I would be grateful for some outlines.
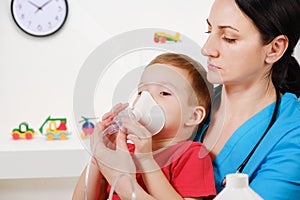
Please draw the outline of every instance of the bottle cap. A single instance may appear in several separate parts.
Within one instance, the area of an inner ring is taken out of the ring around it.
[[[233,174],[230,174],[226,175],[226,187],[235,188],[241,188],[248,187],[249,184],[248,179],[248,175],[246,174],[242,174],[237,173]]]

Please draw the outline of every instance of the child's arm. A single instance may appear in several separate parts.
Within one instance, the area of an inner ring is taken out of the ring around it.
[[[87,168],[86,167],[80,176],[74,191],[72,200],[81,200],[85,199],[86,192],[87,192],[89,200],[103,200],[107,199],[106,192],[107,185],[108,183],[107,182],[101,173],[97,164],[97,161],[93,158],[90,167],[88,179],[88,184],[87,186],[85,185],[86,173]],[[92,152],[99,141],[99,137],[101,137],[101,132],[107,128],[112,121],[116,114],[117,114],[129,105],[127,104],[118,104],[109,112],[104,114],[101,121],[97,123],[92,136],[90,139],[91,139],[91,146]]]
[[[143,180],[150,194],[157,199],[183,199],[174,189],[173,187],[166,178],[162,171],[159,168],[158,164],[153,159],[151,160],[150,160],[139,162],[143,169],[141,170],[147,173],[142,173]],[[155,169],[153,172],[146,172],[148,171]]]
[[[180,196],[167,179],[163,173],[159,166],[153,158],[147,158],[149,159],[142,158],[139,163],[139,165],[142,169],[141,170],[146,173],[142,173],[143,180],[146,186],[149,193],[156,199],[175,199],[196,200],[202,200],[202,198],[184,198]]]
[[[107,198],[106,194],[107,182],[103,177],[100,172],[95,162],[92,162],[90,166],[90,170],[89,174],[87,190],[88,198],[86,199],[93,200],[106,200]],[[80,176],[74,191],[72,200],[81,200],[85,199],[85,188],[86,190],[85,182],[86,168],[85,168]]]
[[[150,195],[155,199],[184,199],[173,187],[167,179],[163,173],[159,166],[154,159],[152,153],[152,135],[141,125],[137,122],[133,120],[129,119],[122,119],[122,126],[130,133],[127,138],[133,141],[135,145],[135,157],[142,173],[143,180],[145,184]],[[185,198],[188,199],[203,199],[201,198]]]
[[[159,178],[158,184],[160,184],[161,180],[166,180],[167,186],[162,188],[164,189],[159,191],[162,195],[157,197],[153,195],[147,193],[138,183],[135,178],[135,167],[133,161],[131,160],[131,156],[128,150],[126,142],[126,136],[122,133],[118,134],[116,144],[116,151],[109,148],[103,143],[103,139],[100,139],[97,147],[101,149],[101,151],[96,151],[99,153],[98,157],[103,158],[105,162],[98,162],[97,164],[102,173],[105,177],[107,181],[111,184],[113,183],[120,173],[127,172],[131,172],[132,179],[133,179],[136,190],[136,199],[151,200],[160,199],[164,200],[165,199],[184,199],[178,195],[174,189],[169,184],[162,173],[162,178]],[[119,180],[114,189],[121,199],[126,200],[132,200],[132,191],[131,184],[130,180],[126,177],[119,178]],[[104,157],[112,159],[110,160],[105,160]],[[114,168],[109,166],[117,166]],[[173,195],[170,195],[170,190]],[[118,164],[114,163],[115,160]],[[157,178],[157,176],[154,177]]]

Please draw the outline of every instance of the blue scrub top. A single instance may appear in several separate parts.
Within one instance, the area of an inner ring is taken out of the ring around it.
[[[278,116],[276,121],[258,147],[244,168],[243,173],[248,174],[249,178],[250,187],[262,197],[267,200],[286,199],[300,199],[300,103],[295,95],[290,93],[285,93],[282,97],[279,109]],[[222,180],[227,174],[234,173],[256,144],[261,137],[269,123],[274,110],[275,102],[262,110],[247,121],[236,130],[228,140],[213,162],[216,187],[218,193],[224,188],[221,185]],[[202,131],[196,139],[200,141],[204,131]],[[204,125],[204,130],[208,127]]]

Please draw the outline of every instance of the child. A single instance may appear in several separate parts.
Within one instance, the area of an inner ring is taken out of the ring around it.
[[[212,163],[209,154],[201,143],[189,140],[195,132],[199,124],[205,120],[210,108],[210,93],[212,86],[205,81],[206,76],[205,71],[199,63],[184,55],[172,53],[166,53],[156,57],[145,69],[141,77],[138,92],[139,94],[144,91],[149,92],[158,105],[159,104],[164,111],[166,120],[163,129],[157,134],[153,136],[139,123],[129,118],[122,119],[122,130],[128,136],[125,138],[131,140],[134,144],[134,150],[130,144],[129,147],[130,151],[133,152],[133,158],[139,173],[136,174],[136,183],[138,191],[146,191],[147,194],[137,192],[137,199],[145,199],[145,196],[150,196],[155,199],[197,199],[215,195],[215,189]],[[101,176],[94,162],[93,174],[98,175],[98,179],[93,176],[93,181],[89,182],[93,189],[88,188],[91,199],[107,199],[110,187],[107,188],[104,180],[100,178]],[[82,179],[78,184],[75,190],[74,199],[82,195]],[[174,189],[173,191],[164,191],[164,184],[171,184]],[[111,113],[104,117],[105,124],[113,118]],[[169,182],[164,182],[162,176],[166,176]],[[118,195],[115,193],[112,199],[119,199]],[[104,164],[98,162],[98,165]]]

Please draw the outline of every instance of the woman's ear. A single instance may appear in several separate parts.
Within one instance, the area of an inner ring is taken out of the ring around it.
[[[185,123],[186,126],[194,126],[198,125],[202,122],[206,115],[206,112],[203,106],[197,106],[193,108],[193,112],[191,114],[189,118]]]
[[[265,62],[269,64],[272,64],[276,62],[282,57],[286,50],[288,46],[289,40],[288,42],[288,38],[284,35],[279,35],[270,42],[267,46],[267,50],[266,55]]]

